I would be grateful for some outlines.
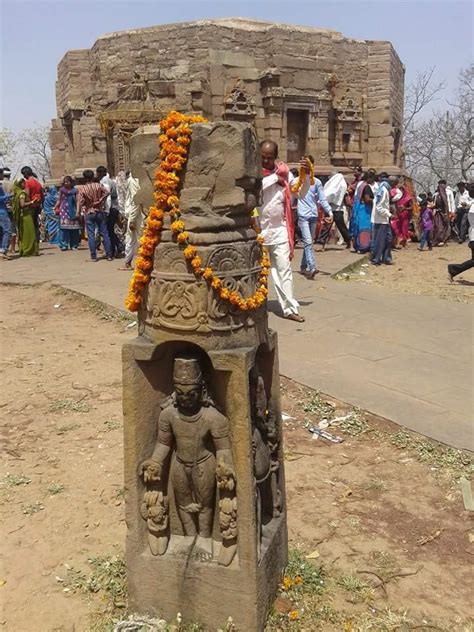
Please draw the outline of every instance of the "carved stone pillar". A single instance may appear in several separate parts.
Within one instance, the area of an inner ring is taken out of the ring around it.
[[[126,507],[128,584],[131,610],[173,618],[180,611],[186,621],[198,621],[210,629],[223,628],[230,615],[239,630],[262,631],[287,559],[287,537],[278,361],[276,334],[268,330],[266,309],[243,313],[222,302],[204,280],[197,281],[165,223],[161,244],[156,248],[153,274],[139,314],[139,336],[123,348]],[[248,124],[234,122],[195,125],[181,196],[182,218],[190,235],[189,242],[197,247],[204,266],[211,266],[226,287],[247,297],[253,294],[259,269],[259,248],[248,222],[249,207],[254,207],[260,173],[257,138]],[[141,151],[140,160],[150,164],[156,160],[157,145],[143,143],[150,148],[148,157]],[[134,136],[133,144],[139,147],[139,134]]]

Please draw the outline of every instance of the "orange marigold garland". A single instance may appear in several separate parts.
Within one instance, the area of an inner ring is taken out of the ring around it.
[[[192,124],[206,121],[203,117],[186,115],[173,111],[160,122],[160,166],[155,173],[154,194],[155,205],[150,207],[139,249],[134,271],[125,304],[130,311],[137,311],[140,305],[143,291],[150,279],[153,266],[154,250],[160,242],[165,212],[169,213],[171,222],[170,227],[177,241],[183,248],[183,254],[191,266],[196,277],[205,279],[223,300],[243,311],[259,309],[264,303],[268,293],[268,278],[270,270],[270,262],[267,251],[263,246],[263,238],[259,235],[257,239],[263,249],[260,264],[261,268],[257,281],[257,288],[252,297],[243,298],[236,292],[222,286],[222,282],[214,273],[211,267],[202,268],[202,261],[195,246],[189,243],[189,234],[181,217],[179,206],[180,173],[186,164],[188,155],[188,148],[191,142]],[[314,183],[313,172],[311,178]]]
[[[299,170],[298,179],[296,183],[292,187],[292,193],[298,193],[303,183],[304,179],[306,175],[305,171],[300,167]],[[314,173],[314,166],[310,160],[308,159],[309,166],[310,170],[309,176],[310,180],[311,187],[315,182]]]

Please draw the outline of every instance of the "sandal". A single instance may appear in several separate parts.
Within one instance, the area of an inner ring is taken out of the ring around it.
[[[305,322],[305,318],[298,314],[290,314],[284,317],[286,318],[286,319],[301,323],[304,322]]]

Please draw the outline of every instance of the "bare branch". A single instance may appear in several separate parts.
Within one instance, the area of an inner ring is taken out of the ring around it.
[[[434,84],[432,82],[435,68],[434,66],[418,74],[413,83],[408,86],[405,96],[405,104],[404,109],[405,113],[404,128],[406,130],[411,126],[420,112],[428,105],[435,100],[440,92],[445,89],[446,85],[444,81]]]

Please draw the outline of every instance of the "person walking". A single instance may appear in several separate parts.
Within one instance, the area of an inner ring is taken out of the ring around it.
[[[132,263],[138,251],[139,238],[142,231],[144,217],[142,211],[142,205],[135,202],[134,198],[140,188],[139,179],[133,177],[131,172],[127,172],[124,201],[124,214],[127,225],[125,239],[125,259],[124,266],[119,270],[130,270],[132,267]]]
[[[258,207],[262,236],[269,253],[271,264],[271,274],[279,302],[285,318],[298,322],[306,320],[299,313],[299,304],[294,295],[293,277],[291,267],[291,263],[294,247],[294,234],[291,205],[291,186],[295,180],[288,167],[285,163],[278,160],[278,146],[273,140],[264,140],[260,146],[263,171],[262,188],[262,204]]]
[[[117,187],[116,183],[110,176],[104,166],[99,166],[96,170],[96,176],[100,183],[108,193],[105,203],[104,210],[106,214],[106,219],[107,229],[111,246],[112,257],[119,258],[123,253],[123,245],[119,235],[120,227],[120,214]]]
[[[444,246],[448,240],[451,233],[450,220],[450,216],[454,211],[454,198],[451,191],[447,189],[447,185],[446,180],[440,180],[434,198],[434,218],[433,241],[433,246]]]
[[[391,250],[392,238],[392,234],[390,222],[391,218],[390,207],[390,188],[389,177],[386,172],[382,172],[378,178],[378,185],[375,192],[375,196],[371,219],[373,231],[371,262],[374,265],[380,265],[383,263],[389,265],[393,264]]]
[[[469,230],[468,234],[469,242],[469,247],[471,251],[471,258],[460,264],[451,264],[447,265],[449,282],[453,282],[454,278],[469,269],[474,268],[474,183],[470,183],[468,191],[469,191],[470,203],[468,214]]]
[[[371,245],[371,219],[374,201],[375,191],[375,182],[376,174],[373,169],[369,169],[358,183],[355,190],[350,227],[350,231],[353,242],[354,253],[364,254],[370,251]]]
[[[418,250],[423,251],[426,245],[431,252],[432,248],[431,236],[433,229],[433,211],[426,195],[420,196],[420,230],[421,236]]]
[[[351,244],[351,240],[344,216],[346,207],[345,201],[348,188],[345,178],[340,172],[334,172],[324,186],[324,193],[327,200],[330,205],[334,217],[334,221],[339,232],[347,248],[350,248]]]
[[[73,250],[77,250],[80,243],[80,227],[78,215],[77,200],[78,190],[74,185],[74,179],[70,176],[65,176],[61,187],[59,191],[59,197],[56,207],[56,211],[59,215],[60,235],[59,243],[61,251]]]
[[[25,166],[20,170],[25,180],[24,187],[29,200],[29,210],[32,210],[35,229],[35,236],[38,243],[38,247],[36,250],[35,254],[39,256],[40,226],[40,218],[43,200],[43,187],[29,166]]]
[[[12,200],[12,193],[13,185],[11,181],[11,171],[9,167],[4,167],[0,169],[0,184],[2,185],[4,193],[10,196],[6,203],[7,210],[10,221],[11,228],[10,247],[10,251],[13,255],[16,251],[17,233],[17,227],[13,217]]]
[[[93,262],[97,262],[96,229],[98,230],[102,238],[106,253],[107,260],[112,261],[113,259],[112,250],[107,227],[106,213],[104,209],[106,200],[109,194],[108,190],[98,182],[94,182],[94,172],[91,170],[84,170],[83,177],[85,182],[77,187],[77,205],[79,212],[84,215],[91,259]]]
[[[0,258],[6,260],[10,259],[8,251],[11,235],[11,222],[8,211],[7,205],[12,195],[5,192],[2,185],[0,183],[0,227],[1,231],[0,252]]]
[[[56,212],[56,207],[58,199],[58,191],[56,186],[51,185],[46,192],[43,203],[43,211],[45,218],[45,226],[48,243],[58,245],[60,240],[59,229],[59,219]]]
[[[315,177],[313,185],[309,182],[309,169],[305,174],[305,181],[299,192],[297,205],[298,221],[304,248],[300,266],[300,271],[308,280],[313,280],[317,272],[316,261],[314,251],[314,240],[318,219],[319,207],[321,207],[326,217],[331,223],[333,219],[333,213],[330,205],[326,198],[322,184],[320,180]],[[308,154],[304,159],[314,165],[314,157]]]
[[[37,238],[37,228],[35,224],[35,206],[30,199],[26,187],[26,182],[23,178],[13,183],[13,212],[18,231],[18,241],[19,253],[21,257],[32,256],[37,256],[39,251],[39,242]]]
[[[458,190],[455,197],[455,203],[454,203],[456,215],[455,223],[457,234],[459,244],[463,243],[466,239],[469,229],[468,214],[470,206],[470,198],[468,189],[465,182],[460,182],[456,185]]]
[[[409,239],[409,229],[411,216],[412,196],[408,188],[404,185],[400,186],[398,177],[394,176],[389,178],[390,187],[390,195],[392,206],[396,210],[392,218],[391,225],[394,237],[395,247],[398,249],[406,247]]]

